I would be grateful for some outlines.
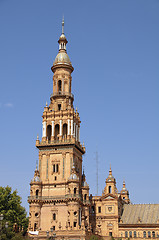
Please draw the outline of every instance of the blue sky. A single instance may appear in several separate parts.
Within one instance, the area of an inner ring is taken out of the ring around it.
[[[69,42],[67,46],[69,56],[75,69],[72,75],[72,91],[75,96],[74,106],[78,108],[81,119],[81,143],[84,139],[87,152],[83,158],[87,180],[90,186],[90,193],[96,194],[96,170],[95,151],[98,150],[99,160],[99,193],[101,194],[105,186],[105,182],[111,162],[113,174],[117,181],[117,189],[121,190],[123,178],[130,193],[130,198],[133,203],[159,203],[159,193],[158,189],[159,179],[159,94],[159,33],[158,29],[159,23],[159,0],[118,0],[78,1],[70,0],[66,1],[40,0],[0,0],[0,124],[0,159],[1,163],[0,172],[0,185],[4,186],[8,185],[17,190],[22,197],[23,203],[28,212],[27,197],[29,193],[29,184],[34,173],[38,152],[35,147],[37,132],[41,138],[42,115],[44,106],[52,91],[52,73],[50,69],[58,51],[58,45],[57,41],[61,33],[61,24],[62,16],[65,15],[65,33]]]

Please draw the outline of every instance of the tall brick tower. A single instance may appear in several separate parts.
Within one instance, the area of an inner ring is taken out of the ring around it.
[[[42,118],[42,137],[41,142],[37,137],[36,146],[39,151],[39,166],[35,171],[34,177],[30,184],[30,194],[28,201],[30,206],[29,219],[29,234],[31,238],[36,235],[37,239],[46,239],[51,236],[56,237],[56,239],[66,238],[73,239],[85,239],[86,233],[90,229],[89,218],[89,208],[90,204],[89,199],[89,187],[86,181],[84,173],[82,175],[82,156],[85,152],[85,147],[80,144],[80,120],[79,113],[74,109],[73,105],[74,97],[71,90],[72,80],[71,74],[74,70],[66,50],[67,40],[64,34],[64,19],[62,22],[62,33],[58,41],[59,45],[59,51],[51,68],[53,74],[53,92],[50,98],[50,104],[45,106]]]

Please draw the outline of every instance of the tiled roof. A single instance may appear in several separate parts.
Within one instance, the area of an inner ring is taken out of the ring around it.
[[[120,222],[120,224],[156,224],[158,223],[159,225],[159,204],[130,204],[126,205],[125,203],[124,207]]]

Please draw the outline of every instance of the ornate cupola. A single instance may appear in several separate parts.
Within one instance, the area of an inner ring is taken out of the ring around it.
[[[54,73],[58,67],[59,68],[63,67],[69,69],[72,73],[74,69],[72,65],[66,50],[66,46],[68,42],[65,36],[64,31],[64,20],[63,18],[62,25],[62,33],[58,41],[59,45],[59,51],[57,55],[53,64],[52,68],[51,68]]]
[[[125,182],[126,181],[123,181],[123,185],[122,189],[120,193],[121,197],[126,203],[130,203],[129,194],[129,193],[126,187]]]
[[[106,186],[104,190],[104,193],[106,194],[110,193],[108,194],[113,194],[117,195],[116,181],[112,174],[111,165],[110,167],[109,174],[107,179],[106,180]]]

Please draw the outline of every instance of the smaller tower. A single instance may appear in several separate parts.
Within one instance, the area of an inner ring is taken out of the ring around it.
[[[41,205],[39,199],[40,201],[40,197],[42,194],[42,183],[40,179],[40,175],[36,165],[35,173],[34,171],[34,176],[30,183],[30,196],[28,200],[28,201],[30,204],[29,222],[29,230],[31,231],[35,231],[39,229],[40,225],[40,219]],[[34,201],[31,200],[35,199],[34,200]]]
[[[109,175],[107,179],[106,180],[106,186],[104,190],[104,194],[112,194],[117,195],[116,181],[114,177],[112,176],[112,172],[111,167],[110,165]]]
[[[130,203],[129,194],[128,190],[126,188],[125,181],[123,181],[123,185],[122,189],[120,193],[121,197],[126,203]]]

